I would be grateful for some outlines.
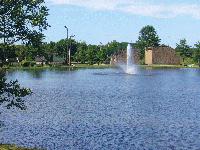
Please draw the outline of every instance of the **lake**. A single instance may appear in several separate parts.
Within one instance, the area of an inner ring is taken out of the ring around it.
[[[33,94],[25,98],[28,109],[26,111],[22,111],[15,109],[8,110],[1,108],[1,112],[0,119],[2,123],[0,130],[0,143],[5,143],[16,144],[20,146],[42,148],[50,150],[83,150],[98,149],[113,150],[117,149],[122,150],[146,149],[150,150],[187,149],[200,149],[200,70],[196,69],[140,69],[136,75],[129,75],[116,68],[109,68],[107,69],[85,69],[67,70],[63,69],[39,70],[27,70],[9,71],[7,75],[7,79],[18,79],[22,86],[32,88]]]

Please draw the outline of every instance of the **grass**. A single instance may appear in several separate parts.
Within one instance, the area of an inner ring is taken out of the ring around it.
[[[162,68],[200,68],[198,65],[193,65],[195,66],[191,67],[180,65],[141,65],[141,67],[152,68],[159,68],[157,69]]]
[[[87,68],[100,69],[113,67],[112,65],[106,64],[102,64],[98,65],[96,64],[92,65],[86,64],[77,64],[73,66],[61,65],[49,66],[51,65],[38,66],[30,67],[14,66],[8,66],[10,67],[6,66],[3,68],[11,70],[19,69],[22,70],[33,70],[48,69],[53,69],[56,68],[54,69],[64,68],[62,69],[67,68],[65,69],[70,68],[68,69],[73,68]]]
[[[109,64],[102,64],[98,65],[96,64],[92,65],[86,64],[75,64],[74,66],[60,65],[51,66],[47,65],[41,66],[28,67],[16,66],[4,67],[5,69],[12,70],[35,70],[52,69],[76,69],[81,68],[85,69],[83,68],[90,69],[99,69],[110,68],[117,67]],[[156,69],[167,68],[165,69],[170,68],[168,69],[173,68],[200,68],[198,65],[195,65],[191,67],[180,65],[139,65],[140,67],[145,68],[151,68]]]
[[[0,144],[0,150],[39,150],[37,149],[30,149],[26,148],[18,147],[14,145],[10,145],[6,144],[7,145],[3,144]]]
[[[108,64],[102,64],[98,65],[96,64],[92,65],[84,64],[76,64],[75,67],[78,68],[98,68],[96,69],[101,68],[107,68],[114,67],[112,65]]]

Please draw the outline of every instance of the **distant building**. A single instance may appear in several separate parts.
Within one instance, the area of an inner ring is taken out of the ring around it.
[[[181,60],[180,56],[176,55],[175,49],[174,49],[170,47],[166,46],[162,45],[164,46],[154,47],[150,47],[145,50],[145,64],[150,65],[156,64],[173,65],[180,65],[181,61]],[[127,61],[127,54],[126,50],[122,50],[118,52],[111,57],[110,64],[113,65],[120,63],[126,63]],[[134,57],[134,62],[132,63],[139,64],[140,60],[139,50],[135,49],[134,48],[132,57]]]
[[[15,65],[19,64],[19,58],[17,57],[13,58],[11,58],[5,59],[7,60],[5,61],[11,65]]]
[[[35,57],[36,65],[45,65],[47,60],[46,60],[44,56],[37,56]]]
[[[60,55],[54,54],[51,56],[51,59],[50,64],[64,64],[66,59],[65,57]]]
[[[159,47],[150,47],[145,50],[145,64],[150,65],[157,64],[174,65],[180,65],[181,61],[181,60],[180,56],[176,55],[175,49],[172,48],[167,46],[161,46]]]
[[[127,50],[122,50],[118,52],[111,56],[110,63],[112,65],[118,64],[123,63],[121,64],[127,63]],[[134,49],[132,57],[133,57],[134,62],[131,63],[138,64],[140,60],[139,51],[136,49]]]

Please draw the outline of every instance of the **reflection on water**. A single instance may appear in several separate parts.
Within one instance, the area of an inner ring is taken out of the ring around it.
[[[9,72],[7,78],[13,80],[17,78],[22,85],[26,87],[30,87],[34,93],[32,96],[26,98],[28,109],[24,112],[15,110],[9,110],[1,109],[0,121],[4,121],[4,125],[0,133],[0,143],[11,143],[28,147],[37,147],[52,150],[81,149],[150,149],[154,150],[177,149],[200,149],[200,108],[200,70],[194,69],[140,69],[138,74],[134,75],[128,75],[117,69],[84,69],[69,71],[65,69],[61,70],[29,70]]]

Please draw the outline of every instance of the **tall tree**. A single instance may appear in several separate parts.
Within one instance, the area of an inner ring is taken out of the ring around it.
[[[176,44],[176,52],[180,54],[180,55],[183,59],[183,64],[185,59],[185,58],[190,57],[192,57],[192,53],[190,47],[187,43],[186,39],[181,39],[183,40],[180,40],[179,44]]]
[[[86,52],[88,48],[87,44],[84,42],[78,44],[77,52],[75,53],[75,57],[76,61],[83,63],[85,63],[87,58],[86,57]]]
[[[37,46],[39,42],[37,41],[41,41],[44,37],[42,33],[49,26],[47,22],[48,10],[46,6],[44,4],[44,0],[21,0],[23,1],[15,0],[0,0],[0,40],[4,45],[4,51],[6,50],[8,46],[16,42],[20,41],[24,43],[31,44],[35,46]],[[1,58],[4,59],[6,58]]]
[[[45,36],[41,33],[49,26],[47,22],[48,10],[44,4],[44,0],[0,0],[0,43],[3,47],[1,53],[3,54],[1,60],[5,61],[6,55],[5,57],[5,52],[10,46],[16,42],[20,42],[33,45],[31,46],[36,46],[40,45],[42,40]],[[0,104],[6,104],[7,108],[14,106],[19,108],[24,109],[24,102],[22,98],[23,97],[31,93],[30,89],[21,88],[18,81],[13,81],[7,82],[6,80],[4,71],[0,69]]]
[[[148,46],[149,47],[159,46],[160,44],[161,39],[159,37],[154,27],[149,25],[148,25],[144,27],[140,30],[139,35],[138,41],[136,42],[136,46],[140,51],[140,58],[143,59],[144,57],[145,50]]]
[[[96,61],[96,57],[97,47],[94,45],[89,45],[87,51],[87,55],[86,53],[87,60],[90,65],[93,65]]]

